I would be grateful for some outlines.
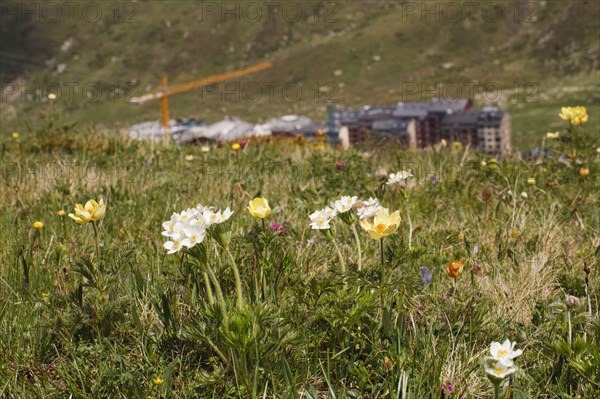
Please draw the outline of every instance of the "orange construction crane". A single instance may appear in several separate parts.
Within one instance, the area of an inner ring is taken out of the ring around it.
[[[147,94],[140,97],[134,97],[129,100],[131,103],[140,104],[154,100],[160,100],[161,119],[166,138],[170,138],[169,115],[167,97],[169,96],[216,83],[259,71],[272,67],[272,62],[265,62],[250,67],[225,73],[213,75],[194,81],[174,86],[168,87],[168,77],[164,76],[159,91]]]

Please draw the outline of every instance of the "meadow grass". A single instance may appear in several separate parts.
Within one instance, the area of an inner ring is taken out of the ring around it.
[[[153,145],[75,129],[51,115],[44,126],[16,138],[2,137],[2,163],[0,272],[0,396],[8,398],[132,398],[161,397],[184,398],[441,398],[443,384],[453,383],[455,390],[449,398],[491,398],[494,392],[481,363],[492,341],[514,340],[523,352],[505,395],[514,398],[598,398],[600,372],[598,298],[600,233],[598,141],[578,126],[558,140],[544,140],[544,147],[556,149],[552,157],[529,160],[492,159],[468,148],[439,148],[408,152],[393,143],[372,139],[346,152],[299,139],[253,141],[237,152],[224,143],[203,153],[198,146]],[[308,215],[344,195],[379,198],[390,211],[399,210],[402,221],[398,231],[386,238],[382,269],[379,243],[358,229],[363,267],[358,271],[357,241],[350,227],[334,219],[335,240],[347,269],[344,274],[333,242],[311,227]],[[232,233],[229,249],[240,272],[243,305],[237,301],[232,263],[212,236],[188,251],[167,256],[160,225],[173,214],[200,203],[235,212],[223,226]],[[79,225],[57,211],[73,212],[73,205],[102,197],[108,209],[98,225],[98,249],[91,225]],[[273,213],[266,221],[285,226],[284,234],[273,232],[246,211],[247,203],[255,197],[267,197]],[[388,173],[411,169],[414,176],[403,185],[386,186],[381,167]],[[464,272],[454,280],[445,274],[444,264],[464,260]],[[435,268],[429,285],[422,279],[421,267]],[[574,306],[566,307],[566,294],[579,298]],[[32,228],[34,221],[43,221],[43,229]]]

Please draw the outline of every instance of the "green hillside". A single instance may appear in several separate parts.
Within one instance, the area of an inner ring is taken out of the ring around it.
[[[553,123],[559,106],[580,104],[599,110],[599,31],[600,3],[593,1],[558,1],[473,3],[377,1],[333,2],[280,2],[277,8],[270,3],[220,2],[142,1],[117,3],[79,3],[80,7],[70,10],[63,6],[61,17],[51,21],[53,14],[42,6],[27,18],[22,13],[32,2],[17,3],[17,10],[2,11],[2,79],[4,87],[20,75],[29,91],[37,88],[41,93],[28,101],[21,92],[13,99],[2,98],[2,129],[17,129],[24,125],[23,116],[49,110],[44,95],[58,85],[62,94],[55,105],[69,121],[112,128],[159,117],[158,104],[135,106],[124,101],[127,96],[144,94],[159,84],[164,73],[172,83],[181,83],[271,59],[274,68],[205,90],[195,90],[170,98],[171,117],[197,116],[212,122],[230,114],[255,121],[285,113],[300,113],[324,121],[326,100],[350,106],[424,100],[434,97],[473,97],[477,105],[497,104],[512,111],[515,147],[526,148]],[[590,128],[598,129],[598,112],[591,112]],[[86,96],[99,98],[91,102]]]

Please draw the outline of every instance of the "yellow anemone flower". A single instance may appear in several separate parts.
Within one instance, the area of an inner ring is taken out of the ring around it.
[[[13,140],[18,140],[19,136],[19,133],[17,132],[13,132],[11,136]]]
[[[259,197],[254,199],[249,202],[249,206],[247,207],[248,211],[253,217],[261,219],[268,218],[271,214],[271,210],[269,206],[268,201],[264,198]]]
[[[162,378],[158,377],[153,380],[154,384],[159,385],[163,384],[164,380]]]
[[[447,263],[444,268],[448,276],[452,278],[456,278],[460,276],[461,275],[463,271],[464,263],[462,260],[457,260],[451,263]]]
[[[231,145],[231,149],[234,151],[237,151],[241,149],[241,145],[239,143],[235,143]]]
[[[574,125],[579,125],[584,123],[588,121],[588,117],[586,108],[582,106],[578,106],[574,107],[562,107],[559,116],[562,119],[568,121]]]
[[[400,218],[399,211],[395,211],[391,215],[387,209],[380,209],[375,216],[373,222],[371,222],[366,219],[361,220],[360,223],[361,228],[367,232],[371,238],[377,240],[390,235],[397,231],[400,223]]]
[[[94,200],[90,200],[83,206],[80,204],[76,204],[74,208],[75,210],[75,214],[69,213],[71,214],[67,215],[79,224],[83,224],[87,223],[91,221],[97,221],[101,220],[104,216],[106,210],[106,206],[101,198],[99,203]]]
[[[41,230],[44,226],[44,223],[40,221],[35,221],[32,226],[33,228],[37,230]]]
[[[57,215],[61,217],[65,216],[66,214],[67,213],[63,210],[60,210],[56,212]]]

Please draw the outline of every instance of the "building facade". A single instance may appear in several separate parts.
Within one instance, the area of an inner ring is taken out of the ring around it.
[[[357,109],[348,108],[331,110],[328,121],[334,127],[347,126],[351,143],[363,140],[368,132],[384,137],[395,139],[410,147],[424,148],[443,141],[457,142],[474,147],[485,153],[503,155],[511,153],[511,129],[510,114],[506,111],[498,108],[486,107],[482,109],[474,108],[470,99],[447,100],[434,99],[429,103],[399,103],[395,106],[367,106]]]

